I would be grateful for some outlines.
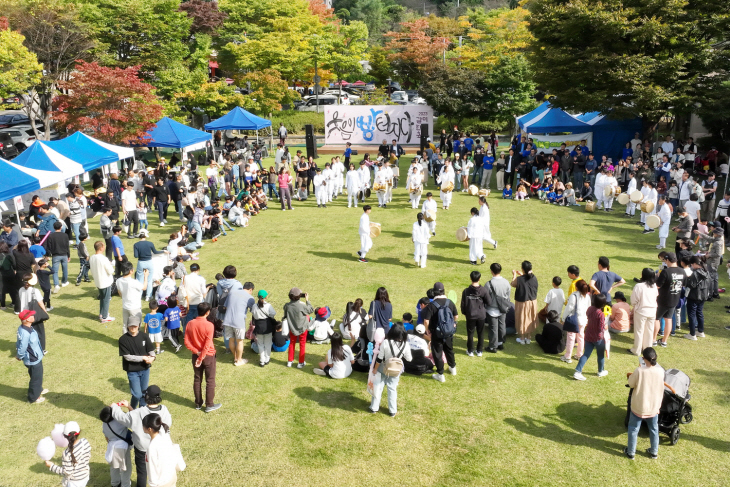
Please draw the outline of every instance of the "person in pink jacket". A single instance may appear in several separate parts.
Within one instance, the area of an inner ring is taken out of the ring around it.
[[[635,355],[640,355],[643,349],[651,346],[654,338],[654,322],[656,318],[658,290],[655,284],[656,277],[655,272],[648,268],[643,268],[640,282],[634,288],[631,297],[631,303],[633,307],[634,341],[634,346],[628,351]]]

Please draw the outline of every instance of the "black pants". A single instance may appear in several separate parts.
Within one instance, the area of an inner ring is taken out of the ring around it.
[[[39,337],[41,348],[44,352],[46,349],[46,343],[45,326],[44,321],[40,321],[40,322],[32,324],[32,328],[36,331]]]
[[[28,392],[28,401],[31,403],[35,402],[40,396],[43,389],[43,368],[42,361],[41,361],[34,365],[27,365],[28,373],[30,377]]]
[[[112,242],[111,238],[105,238],[105,254],[107,259],[111,261],[115,260],[114,259],[113,253]]]
[[[453,348],[453,336],[443,339],[432,338],[431,345],[432,357],[437,369],[438,374],[444,374],[444,364],[442,356],[445,353],[447,362],[450,368],[454,368],[456,366]]]
[[[15,275],[2,275],[2,278],[0,280],[0,307],[6,307],[6,294],[10,295],[11,301],[13,305],[15,305],[17,293],[15,289],[15,283],[16,279]]]
[[[135,211],[128,211],[126,214],[126,218],[129,222],[128,231],[128,236],[137,235],[139,227],[139,220],[138,213],[135,209]]]
[[[508,184],[514,189],[516,194],[516,189],[517,188],[513,188],[514,173],[514,167],[512,172],[506,172],[505,170],[504,178],[504,182],[505,186]]]
[[[43,294],[43,302],[47,309],[51,307],[51,288],[45,289],[42,288]]]
[[[122,275],[122,266],[125,262],[129,262],[128,261],[126,254],[121,256],[122,260],[121,261],[116,257],[118,256],[114,256],[115,268],[115,273],[114,278],[117,279],[121,277]]]
[[[136,468],[137,479],[136,480],[136,487],[147,487],[147,475],[146,456],[146,452],[139,450],[135,445],[134,450],[134,460]]]
[[[484,319],[480,319],[476,320],[466,320],[467,332],[467,352],[474,352],[473,339],[475,329],[476,330],[478,339],[476,351],[480,354],[483,350],[483,346],[484,340],[483,334],[484,330]]]
[[[496,349],[499,343],[503,343],[506,332],[506,315],[502,313],[499,317],[493,317],[488,314],[486,320],[488,332],[488,341],[489,339],[488,347],[491,349]]]

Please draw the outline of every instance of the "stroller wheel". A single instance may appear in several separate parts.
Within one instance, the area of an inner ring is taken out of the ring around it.
[[[693,419],[693,415],[691,411],[685,411],[680,420],[682,424],[687,424],[691,423]]]
[[[674,445],[678,442],[680,434],[680,429],[676,426],[671,429],[670,434],[670,436],[669,434],[671,444]]]

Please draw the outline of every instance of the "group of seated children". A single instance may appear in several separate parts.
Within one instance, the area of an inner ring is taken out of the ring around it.
[[[531,186],[524,179],[520,179],[514,199],[518,201],[524,201],[530,199],[531,196],[545,202],[561,206],[578,206],[576,202],[576,194],[571,181],[564,185],[560,179],[561,178],[548,176],[541,182],[537,176]],[[513,199],[513,192],[510,184],[506,184],[502,194],[503,199]]]

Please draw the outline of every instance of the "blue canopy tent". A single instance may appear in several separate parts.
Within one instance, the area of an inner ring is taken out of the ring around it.
[[[518,125],[519,123],[522,128],[521,122],[527,121],[532,119],[536,117],[549,109],[550,109],[550,104],[546,101],[530,112],[517,118]]]
[[[586,123],[569,114],[561,109],[548,106],[545,108],[546,102],[535,110],[540,112],[529,117],[523,116],[518,118],[518,123],[521,129],[528,133],[543,134],[562,132],[578,133],[590,131],[590,126]]]
[[[43,142],[59,153],[81,164],[85,172],[91,171],[100,167],[117,162],[119,158],[118,154],[105,148],[80,132],[76,132],[70,136],[60,140]]]
[[[209,123],[204,126],[205,130],[258,130],[272,126],[272,121],[254,115],[240,107],[235,107],[225,115]]]
[[[205,147],[205,143],[212,139],[212,134],[189,127],[173,120],[167,117],[165,117],[156,123],[156,127],[147,133],[147,137],[151,140],[143,145],[150,147],[175,148],[193,150]]]
[[[53,173],[57,179],[44,185],[48,186],[84,173],[86,172],[81,164],[60,153],[52,148],[47,141],[36,141],[30,147],[15,158],[12,162],[13,165],[23,168],[25,172],[34,171],[39,171],[43,173]]]
[[[642,133],[643,129],[642,119],[638,117],[627,119],[612,119],[607,115],[603,115],[598,112],[589,112],[575,117],[590,125],[590,129],[593,133],[593,151],[599,159],[604,154],[616,160],[620,159],[625,144],[634,138],[635,133]]]

